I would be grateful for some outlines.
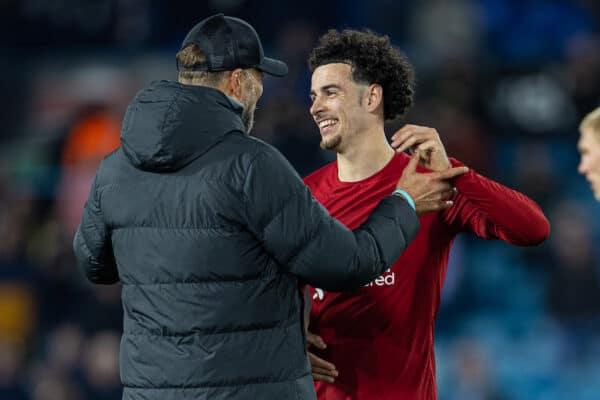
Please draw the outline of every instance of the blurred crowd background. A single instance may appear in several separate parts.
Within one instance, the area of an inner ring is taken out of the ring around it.
[[[437,127],[449,154],[479,172],[527,194],[540,204],[553,225],[550,239],[540,247],[523,249],[462,235],[454,247],[436,327],[436,351],[440,399],[456,400],[561,399],[600,399],[600,267],[599,256],[600,208],[583,178],[577,174],[577,125],[582,116],[600,104],[600,2],[593,0],[391,0],[343,1],[207,0],[195,2],[172,0],[3,0],[0,9],[0,400],[119,400],[121,393],[118,371],[118,355],[122,316],[119,286],[93,287],[75,267],[71,244],[94,172],[103,156],[119,145],[120,123],[128,103],[138,90],[155,79],[176,79],[174,55],[187,31],[199,20],[219,11],[246,19],[256,27],[269,54],[287,61],[291,71],[286,79],[265,79],[265,92],[257,112],[254,134],[279,148],[303,176],[335,158],[318,148],[319,134],[308,113],[310,76],[305,58],[318,37],[329,28],[366,27],[389,36],[407,55],[417,69],[416,105],[404,119],[387,124],[388,135],[407,122]]]

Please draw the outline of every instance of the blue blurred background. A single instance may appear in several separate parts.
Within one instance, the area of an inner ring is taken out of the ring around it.
[[[318,148],[319,134],[308,113],[310,76],[305,59],[317,37],[329,28],[367,27],[390,36],[415,65],[417,76],[416,105],[404,120],[386,125],[389,135],[406,122],[437,127],[449,154],[483,174],[522,191],[540,204],[552,223],[552,236],[542,247],[523,249],[462,235],[454,247],[437,324],[436,350],[440,398],[453,400],[506,399],[600,399],[600,267],[599,256],[600,210],[583,178],[577,175],[577,125],[582,116],[600,104],[600,2],[593,0],[424,0],[314,1],[236,0],[172,1],[144,0],[0,0],[0,381],[0,400],[119,400],[118,349],[122,318],[119,286],[92,287],[75,267],[70,245],[94,172],[103,156],[119,145],[120,122],[130,98],[142,87],[155,79],[176,79],[174,55],[186,32],[200,19],[219,11],[246,19],[256,27],[269,53],[288,62],[291,74],[283,80],[265,78],[265,94],[259,105],[254,133],[279,148],[303,176],[335,158]]]

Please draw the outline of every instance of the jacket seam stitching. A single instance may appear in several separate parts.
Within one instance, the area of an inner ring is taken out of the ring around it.
[[[186,285],[197,284],[216,283],[220,284],[237,283],[244,283],[252,281],[260,281],[276,276],[275,274],[256,277],[252,277],[245,279],[229,279],[201,280],[187,282],[179,281],[158,282],[154,283],[123,283],[123,285],[130,286],[149,286],[172,285]]]
[[[167,122],[167,120],[172,110],[175,103],[181,96],[181,93],[179,90],[175,91],[176,95],[171,101],[168,108],[162,123],[161,125],[160,132],[163,133],[163,130]],[[161,139],[159,142],[161,146],[162,148],[164,144],[164,135],[161,135]]]
[[[273,326],[255,327],[247,329],[242,328],[238,329],[216,331],[212,332],[205,332],[197,331],[193,333],[185,334],[161,334],[145,333],[123,332],[123,336],[148,337],[174,338],[191,337],[196,336],[200,337],[222,335],[229,335],[237,333],[243,334],[251,332],[259,332],[273,330],[287,330],[296,324],[293,322],[285,324],[289,321],[284,319],[276,322]]]
[[[206,385],[185,385],[185,387],[181,386],[172,386],[150,387],[136,386],[124,384],[123,387],[130,389],[141,390],[154,390],[173,389],[182,390],[210,388],[233,387],[251,385],[262,385],[267,384],[295,382],[296,381],[310,375],[310,373],[305,373],[298,377],[279,381],[263,380],[246,381],[242,381],[236,384]]]
[[[244,232],[244,229],[240,227],[236,229],[229,229],[230,225],[224,225],[220,226],[216,226],[196,227],[177,227],[145,226],[124,226],[112,228],[112,231],[125,230],[144,229],[167,230],[193,230],[197,231],[212,230],[220,230],[226,232],[235,233],[240,232]]]

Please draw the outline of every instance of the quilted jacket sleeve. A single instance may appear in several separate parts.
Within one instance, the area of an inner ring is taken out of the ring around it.
[[[390,196],[381,201],[364,224],[352,231],[333,218],[312,196],[309,190],[285,158],[275,148],[267,147],[253,161],[249,168],[244,187],[247,223],[251,231],[259,238],[266,249],[285,270],[298,276],[303,282],[331,291],[351,290],[366,284],[379,276],[393,264],[416,234],[419,226],[418,217],[405,200],[395,196]]]
[[[84,208],[81,222],[74,239],[73,245],[77,263],[90,281],[99,284],[112,284],[119,281],[118,273],[112,249],[109,230],[103,219],[99,199],[96,176],[92,185],[89,196]]]

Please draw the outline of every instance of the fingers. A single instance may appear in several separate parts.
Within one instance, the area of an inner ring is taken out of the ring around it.
[[[327,345],[321,337],[317,335],[307,331],[307,333],[306,340],[308,344],[314,346],[319,349],[326,349]]]
[[[436,181],[433,187],[434,193],[436,193],[440,195],[447,192],[452,190],[453,186],[447,181],[443,180]]]
[[[464,174],[469,171],[468,167],[463,166],[461,167],[457,167],[451,168],[447,170],[435,173],[435,179],[440,179],[444,180],[451,179]]]
[[[312,352],[308,352],[309,360],[311,364],[311,368],[317,368],[325,371],[329,371],[328,373],[332,374],[335,372],[336,376],[337,375],[337,371],[335,365],[317,356],[313,353]]]
[[[416,210],[418,215],[422,215],[429,212],[436,211],[440,211],[449,208],[453,205],[453,201],[449,200],[435,200],[433,201],[424,201],[419,203]]]
[[[405,171],[411,172],[416,172],[416,168],[419,162],[420,158],[420,153],[416,150],[412,155],[410,160],[405,169]]]
[[[406,150],[417,144],[419,144],[423,141],[428,139],[422,136],[424,135],[418,132],[408,131],[400,135],[396,139],[392,139],[391,146],[396,149],[396,152],[401,152]]]
[[[457,189],[453,187],[452,189],[441,192],[440,200],[448,200],[452,198],[457,192]]]
[[[332,369],[326,369],[315,367],[314,366],[311,370],[312,374],[317,374],[321,376],[330,378],[332,382],[335,378],[337,378],[339,374],[338,370]]]
[[[435,149],[436,147],[439,148],[440,143],[434,140],[426,140],[418,145],[416,148],[419,151],[423,154]]]
[[[436,182],[433,182],[431,188],[427,193],[422,195],[418,200],[418,202],[426,202],[443,201],[451,199],[456,193],[456,191],[450,184],[445,181],[440,181]]]
[[[394,140],[400,140],[400,141],[404,140],[409,136],[415,132],[422,132],[430,130],[435,132],[435,129],[423,126],[411,124],[406,124],[392,135],[391,139]]]
[[[449,200],[454,196],[456,192],[452,189],[448,189],[450,190],[444,190],[438,191],[426,199],[423,200],[425,201],[445,201]]]
[[[310,352],[308,352],[309,359],[311,366],[311,371],[314,379],[328,382],[333,383],[335,379],[339,374],[339,373],[333,364],[326,361],[317,356]]]
[[[431,140],[435,142],[439,142],[439,136],[435,129],[427,127],[415,125],[405,125],[391,137],[391,146],[396,149],[397,152],[405,151],[415,145],[418,145],[424,142]]]
[[[317,356],[309,351],[308,354],[311,367],[311,371],[314,381],[323,381],[333,383],[338,374],[338,372],[335,365]],[[320,336],[307,331],[307,337],[306,339],[308,344],[320,349],[324,349],[327,347],[325,342]]]
[[[417,125],[409,124],[405,124],[393,134],[391,138],[394,139],[396,138],[404,132],[408,131],[414,128]]]
[[[320,374],[318,373],[312,372],[312,376],[314,381],[321,381],[330,383],[334,383],[335,381],[336,380],[332,377],[325,375]]]
[[[391,143],[391,145],[395,150],[396,152],[400,153],[405,151],[413,146],[416,142],[416,138],[413,137],[403,142],[395,141]]]
[[[457,193],[457,189],[453,187],[445,181],[438,181],[431,193],[418,201],[416,205],[416,212],[420,216],[429,212],[446,210],[454,204],[451,198]]]
[[[454,196],[455,192],[451,186],[445,182],[441,182],[430,194],[422,198],[423,201],[429,201],[448,200]]]

